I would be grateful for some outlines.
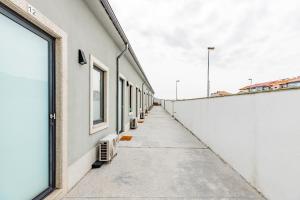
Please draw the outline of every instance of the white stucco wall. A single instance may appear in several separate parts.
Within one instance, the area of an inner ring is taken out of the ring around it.
[[[285,90],[287,91],[272,92],[205,99],[201,99],[178,101],[174,103],[175,118],[190,130],[243,176],[248,181],[269,199],[274,200],[300,200],[300,116],[300,90]],[[171,113],[171,106],[166,106],[167,111]],[[170,105],[170,100],[165,105]]]
[[[166,100],[164,105],[162,106],[165,106],[165,110],[171,115],[173,115],[173,102],[171,101]]]

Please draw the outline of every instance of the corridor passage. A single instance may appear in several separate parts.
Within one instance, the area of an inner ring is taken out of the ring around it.
[[[224,200],[235,200],[264,199],[236,172],[229,166],[220,159],[209,149],[169,115],[161,107],[155,106],[147,117],[144,123],[139,125],[138,129],[128,131],[134,138],[130,141],[120,141],[118,149],[118,154],[111,163],[105,164],[101,168],[92,170],[66,195],[65,200],[85,200],[120,199],[183,199]]]

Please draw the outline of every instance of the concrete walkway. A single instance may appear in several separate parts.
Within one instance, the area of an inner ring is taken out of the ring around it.
[[[264,199],[233,170],[228,165],[224,163],[212,152],[169,115],[160,107],[154,107],[144,123],[139,125],[138,129],[129,132],[134,136],[132,141],[127,142],[121,141],[119,144],[118,154],[111,163],[103,165],[100,169],[95,169],[90,171],[69,193],[64,200],[85,200],[120,199],[183,199],[224,200],[233,200]]]

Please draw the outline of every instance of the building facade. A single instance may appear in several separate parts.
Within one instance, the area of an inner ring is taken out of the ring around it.
[[[280,87],[283,88],[295,88],[300,87],[300,76],[297,77],[289,79],[286,81],[280,84]]]
[[[0,174],[0,199],[56,199],[61,197],[83,177],[97,158],[97,144],[100,139],[110,134],[120,133],[129,129],[129,121],[132,116],[139,118],[142,113],[148,111],[152,105],[154,92],[127,38],[109,4],[106,0],[42,0],[0,0],[0,54],[1,60],[0,67],[0,90],[1,94],[0,105],[1,114],[0,119],[0,155],[1,159]],[[120,66],[117,74],[117,62]]]
[[[299,77],[289,78],[266,82],[249,85],[239,89],[240,91],[239,93],[259,92],[273,90],[284,89],[300,87],[300,77],[298,76]]]

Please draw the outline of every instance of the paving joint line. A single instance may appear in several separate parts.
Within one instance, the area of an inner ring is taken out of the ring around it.
[[[123,198],[129,199],[133,199],[131,198],[138,199],[143,199],[147,198],[147,199],[151,198],[152,199],[196,199],[200,198],[203,199],[218,199],[220,200],[225,198],[236,199],[241,200],[239,199],[250,200],[257,200],[257,197],[253,197],[235,196],[176,196],[169,196],[161,197],[155,196],[157,197],[149,196],[135,197],[129,196],[125,196],[119,197],[121,196],[115,197],[111,197],[113,196],[107,197],[85,197],[78,197],[72,196],[74,197],[64,197],[64,199],[80,198],[91,199],[100,199],[104,198],[109,199],[125,199]]]
[[[139,146],[135,147],[131,146],[118,146],[118,148],[143,148],[148,149],[146,148],[151,149],[210,149],[207,147],[159,147],[143,146]]]

